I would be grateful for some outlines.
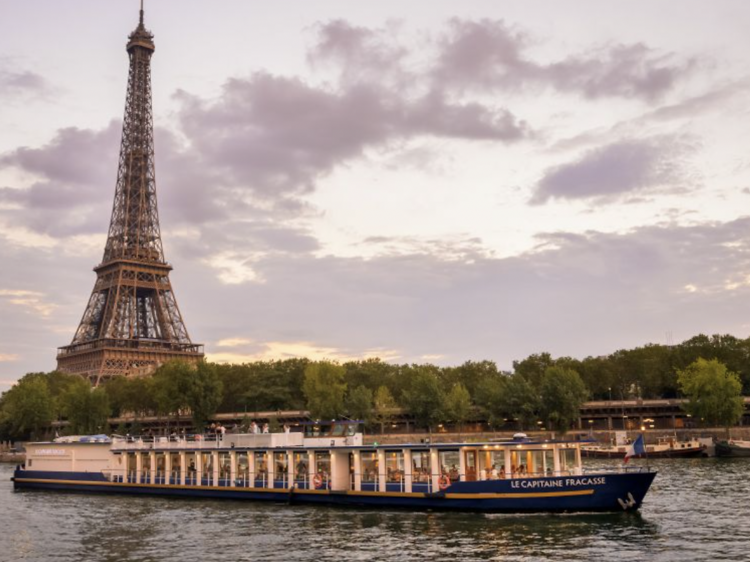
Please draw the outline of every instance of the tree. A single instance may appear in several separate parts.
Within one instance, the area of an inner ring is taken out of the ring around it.
[[[445,383],[447,388],[452,388],[455,384],[459,383],[463,385],[469,393],[472,398],[476,401],[476,396],[479,386],[488,380],[495,380],[500,374],[496,364],[491,361],[468,361],[457,367],[447,367],[442,369],[441,378]]]
[[[355,419],[363,421],[367,427],[373,420],[373,394],[370,389],[362,385],[360,385],[350,391],[347,398],[346,404],[346,408],[350,416]]]
[[[500,408],[510,416],[518,421],[518,428],[522,429],[535,421],[539,407],[539,398],[535,390],[524,376],[514,375],[508,378],[500,404]]]
[[[312,416],[317,419],[335,419],[344,411],[344,398],[347,386],[344,380],[345,372],[343,367],[335,363],[327,361],[321,361],[307,365],[304,373],[303,392],[307,402],[307,406]]]
[[[492,426],[502,426],[505,421],[505,417],[507,413],[504,409],[506,405],[504,398],[508,377],[500,374],[496,376],[486,378],[478,385],[474,397],[477,404],[481,409],[488,423]]]
[[[463,428],[463,423],[467,420],[471,410],[471,399],[468,390],[460,383],[456,383],[448,394],[445,399],[445,410],[448,417],[459,425],[459,433]]]
[[[555,361],[547,351],[542,353],[533,354],[522,360],[518,361],[513,361],[513,367],[514,375],[523,377],[533,388],[537,389],[539,388],[546,369],[554,365]]]
[[[188,404],[192,414],[192,420],[195,427],[200,430],[205,426],[206,422],[214,416],[221,402],[222,396],[222,384],[219,378],[215,364],[204,361],[200,361],[195,368],[195,375],[194,382],[188,396]]]
[[[738,375],[728,370],[724,364],[715,359],[709,360],[699,358],[685,369],[678,372],[678,383],[683,393],[689,399],[682,407],[694,417],[702,419],[712,425],[728,428],[738,422],[744,411],[744,403],[742,395],[742,385]]]
[[[76,382],[69,385],[60,398],[61,413],[67,418],[70,425],[70,431],[75,434],[88,434],[99,433],[108,429],[107,422],[110,412],[109,397],[103,388],[92,388],[88,382],[79,377]]]
[[[540,393],[540,414],[546,421],[549,427],[563,433],[569,429],[571,424],[579,418],[581,406],[588,396],[588,391],[577,372],[569,368],[558,366],[554,366],[546,369],[541,382]]]
[[[222,384],[215,365],[204,361],[194,365],[178,360],[174,360],[163,364],[156,371],[153,378],[154,397],[159,411],[167,415],[178,415],[182,411],[187,410],[191,412],[194,427],[198,430],[202,430],[208,420],[215,414],[222,399]]]
[[[383,385],[379,387],[375,393],[373,403],[373,417],[375,422],[379,424],[381,434],[383,433],[385,425],[391,423],[394,411],[397,407],[397,404],[388,387]]]
[[[438,369],[431,365],[412,365],[410,369],[410,376],[407,389],[403,391],[401,402],[403,407],[413,416],[416,422],[429,430],[439,422],[445,419],[445,392],[438,377]]]
[[[33,373],[24,377],[0,398],[0,424],[6,433],[5,438],[18,439],[40,438],[43,429],[49,427],[54,417],[54,406],[52,397],[47,384],[46,377],[40,373]]]

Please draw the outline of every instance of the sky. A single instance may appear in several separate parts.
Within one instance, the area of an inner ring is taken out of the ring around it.
[[[203,343],[210,361],[235,362],[301,357],[341,360],[378,356],[387,361],[455,365],[490,359],[504,369],[535,352],[584,358],[651,343],[674,344],[699,333],[747,336],[750,329],[750,112],[750,4],[744,0],[694,1],[506,0],[354,1],[146,0],[145,22],[156,38],[152,67],[157,187],[163,241],[175,294],[193,342]],[[128,65],[125,43],[138,21],[139,0],[0,0],[0,391],[28,372],[53,370],[57,348],[70,343],[96,279],[92,269],[101,261],[114,192]]]

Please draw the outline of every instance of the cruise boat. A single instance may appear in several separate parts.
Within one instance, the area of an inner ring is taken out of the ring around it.
[[[28,444],[26,463],[15,470],[13,479],[16,490],[33,489],[259,500],[293,503],[517,513],[521,512],[632,511],[639,508],[657,472],[645,467],[618,467],[611,470],[584,470],[581,459],[581,441],[539,440],[518,433],[511,439],[478,443],[456,443],[364,444],[356,422],[331,422],[324,424],[304,424],[282,433],[228,434],[208,437],[200,435],[147,438],[101,436]]]
[[[645,445],[645,453],[633,455],[633,458],[678,458],[707,456],[706,446],[697,439],[692,439],[681,441],[673,437],[660,438],[657,443]],[[605,458],[624,458],[628,448],[628,444],[602,443],[596,442],[582,445],[582,455],[586,457]]]

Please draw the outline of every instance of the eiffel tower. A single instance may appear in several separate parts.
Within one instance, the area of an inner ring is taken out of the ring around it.
[[[191,342],[176,301],[169,278],[172,267],[165,261],[158,217],[155,176],[150,61],[155,48],[152,34],[145,28],[143,4],[141,0],[140,23],[130,35],[127,47],[130,62],[127,94],[115,195],[108,236],[101,264],[94,268],[97,279],[86,309],[71,344],[58,349],[58,370],[65,372],[79,374],[96,386],[102,381],[118,375],[145,375],[165,361],[176,358],[196,362],[203,358],[203,346]]]

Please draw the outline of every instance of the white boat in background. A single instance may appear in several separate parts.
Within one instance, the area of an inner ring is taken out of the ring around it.
[[[644,454],[634,455],[633,458],[678,458],[707,456],[706,446],[697,439],[679,440],[675,437],[660,438],[656,444],[646,444]],[[606,458],[624,458],[630,443],[594,443],[581,445],[581,452],[583,457]]]

